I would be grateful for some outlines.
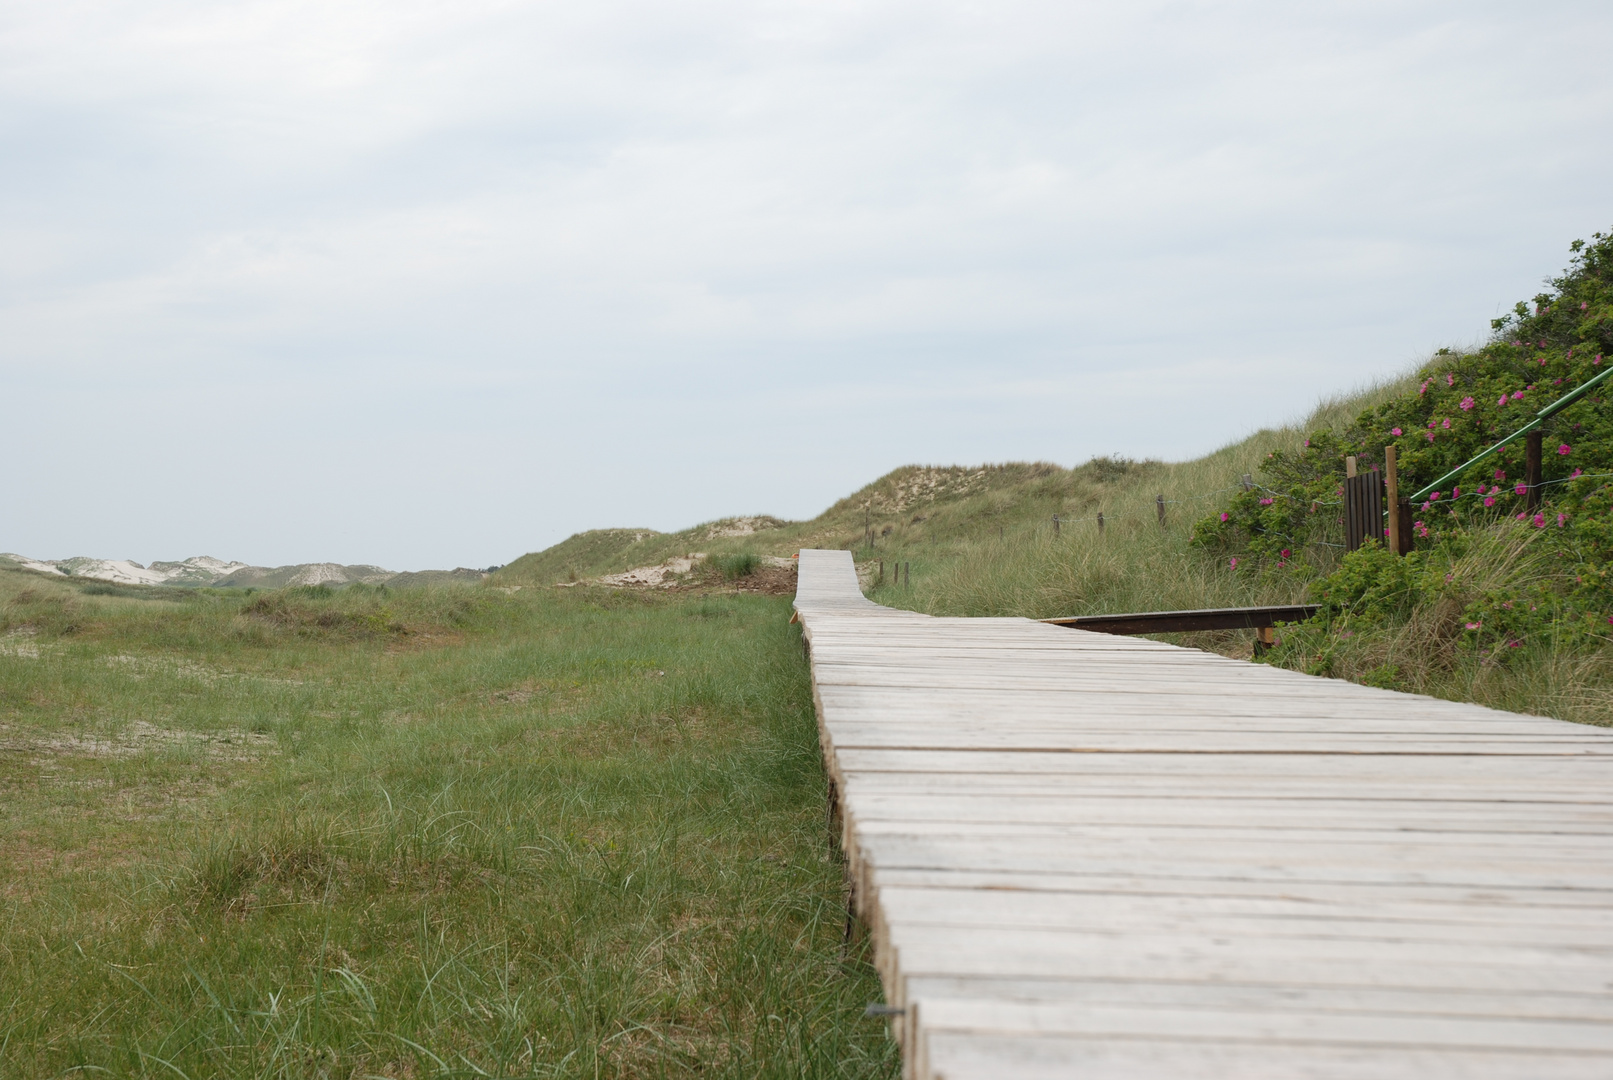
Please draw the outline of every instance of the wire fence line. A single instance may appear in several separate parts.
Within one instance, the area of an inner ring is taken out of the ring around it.
[[[1233,492],[1258,490],[1272,497],[1295,501],[1307,502],[1314,506],[1344,506],[1343,501],[1301,497],[1274,489],[1255,481],[1250,481],[1247,485],[1239,484],[1198,495],[1159,500],[1145,505],[1153,508],[1185,505]],[[1131,511],[1122,512],[1118,515],[1099,510],[1082,516],[1053,515],[1052,520],[1059,525],[1101,521],[1105,523],[1120,521],[1151,520],[1148,514]],[[1481,484],[1479,490],[1466,492],[1452,497],[1430,499],[1424,502],[1419,509],[1424,510],[1472,498],[1479,499],[1510,494],[1523,494],[1516,489],[1521,485],[1515,483],[1509,488],[1486,491],[1487,485]],[[1542,482],[1534,487],[1541,488],[1587,479],[1613,478],[1613,473],[1580,473],[1572,476]],[[1316,541],[1311,541],[1322,546],[1339,547],[1345,546]],[[1157,521],[1157,508],[1154,517]]]

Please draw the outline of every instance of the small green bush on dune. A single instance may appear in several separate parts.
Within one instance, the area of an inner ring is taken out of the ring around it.
[[[761,564],[761,558],[753,553],[741,553],[736,554],[712,556],[711,563],[724,580],[732,581],[754,574]]]

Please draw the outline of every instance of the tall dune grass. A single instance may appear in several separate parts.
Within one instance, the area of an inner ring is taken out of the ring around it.
[[[301,590],[244,597],[195,593],[184,603],[91,595],[35,575],[0,572],[0,1077],[254,1078],[891,1077],[896,1049],[862,1007],[880,992],[861,950],[844,943],[845,879],[823,818],[825,791],[805,663],[782,598],[626,595],[599,590]]]

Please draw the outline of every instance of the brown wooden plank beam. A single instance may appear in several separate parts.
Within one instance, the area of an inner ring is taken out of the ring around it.
[[[1039,620],[1048,624],[1114,634],[1137,634],[1232,629],[1258,629],[1270,627],[1280,622],[1298,622],[1309,618],[1319,610],[1319,605],[1284,605],[1282,606],[1092,615],[1052,618]]]

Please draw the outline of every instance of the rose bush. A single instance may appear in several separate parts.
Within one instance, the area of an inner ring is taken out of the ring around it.
[[[1337,560],[1342,539],[1345,457],[1354,455],[1361,470],[1383,467],[1385,446],[1396,445],[1401,494],[1412,494],[1523,427],[1543,408],[1603,372],[1613,360],[1613,234],[1571,245],[1571,265],[1550,289],[1491,323],[1492,339],[1471,353],[1440,350],[1419,373],[1412,390],[1364,414],[1343,433],[1317,432],[1297,452],[1271,454],[1254,486],[1194,525],[1194,544],[1243,559],[1246,571],[1308,575],[1313,596],[1325,605],[1313,628],[1289,639],[1318,653],[1315,632],[1353,633],[1438,608],[1454,645],[1499,656],[1534,639],[1607,641],[1613,596],[1613,389],[1600,386],[1544,423],[1541,506],[1530,509],[1524,478],[1525,442],[1521,437],[1447,481],[1413,505],[1418,551],[1403,559],[1393,558],[1377,543]],[[1529,555],[1507,561],[1512,576],[1458,582],[1448,569],[1487,544]]]

